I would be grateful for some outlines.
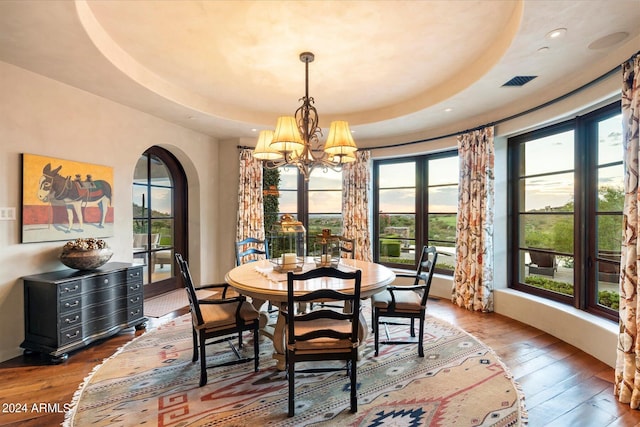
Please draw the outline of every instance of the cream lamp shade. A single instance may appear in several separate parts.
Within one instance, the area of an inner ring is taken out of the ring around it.
[[[338,155],[342,156],[354,153],[357,149],[356,145],[352,137],[349,127],[348,122],[344,121],[333,121],[331,124],[327,140],[325,144],[324,151],[332,155]]]
[[[270,130],[260,130],[258,141],[255,149],[253,153],[254,157],[261,160],[273,160],[280,159],[284,156],[280,152],[270,147],[270,145],[273,139],[274,132]]]
[[[272,142],[269,148],[282,152],[287,152],[300,151],[304,148],[304,144],[300,135],[296,120],[293,116],[282,116],[278,118]]]

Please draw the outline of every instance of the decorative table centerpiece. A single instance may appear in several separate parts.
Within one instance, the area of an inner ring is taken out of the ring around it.
[[[107,262],[112,257],[113,253],[104,240],[92,238],[79,238],[74,241],[70,241],[65,244],[59,257],[60,261],[66,266],[73,269],[82,270],[91,270],[99,268]]]
[[[314,241],[314,260],[317,267],[337,267],[339,260],[339,256],[340,246],[339,248],[340,238],[336,235],[332,235],[330,229],[322,229],[322,234],[318,234]]]
[[[306,230],[302,223],[289,214],[283,214],[278,222],[273,224],[270,232],[269,243],[270,261],[273,266],[274,271],[280,272],[297,271],[301,271],[303,266],[306,253]]]

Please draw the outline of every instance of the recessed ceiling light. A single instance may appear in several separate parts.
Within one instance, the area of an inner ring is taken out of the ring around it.
[[[545,35],[545,38],[550,39],[556,39],[562,37],[566,34],[567,30],[566,28],[558,28],[551,31]]]
[[[451,112],[453,109],[449,107],[450,108],[446,108],[445,107],[444,112]]]
[[[251,130],[252,132],[256,132],[258,130],[256,128],[252,128]]]

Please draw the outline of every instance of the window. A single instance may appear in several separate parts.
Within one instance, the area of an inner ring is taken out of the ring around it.
[[[333,234],[338,235],[342,234],[342,172],[337,172],[330,169],[325,172],[321,169],[314,169],[311,173],[308,181],[305,181],[296,168],[288,167],[281,167],[276,170],[278,195],[274,209],[278,210],[277,218],[286,213],[291,214],[303,223],[307,231],[307,250],[312,251],[312,238],[321,233],[323,229],[330,229]],[[270,229],[270,221],[265,220],[265,231],[268,237]],[[269,176],[268,180],[274,180],[271,176],[275,171],[265,170],[265,177]],[[268,218],[268,208],[265,202],[265,218]]]
[[[511,213],[510,220],[510,278],[511,287],[568,304],[613,319],[617,319],[623,199],[622,131],[620,105],[616,103],[582,117],[509,139],[509,164]]]
[[[458,162],[457,151],[429,155],[398,159],[389,159],[374,161],[373,170],[374,195],[373,200],[375,214],[373,219],[374,227],[373,245],[375,261],[389,266],[403,268],[413,268],[417,265],[419,252],[414,249],[426,245],[437,246],[439,254],[436,271],[452,275],[455,264],[455,245],[458,177]]]
[[[330,229],[332,234],[337,235],[342,234],[342,173],[331,170],[324,172],[320,169],[314,169],[311,174],[308,183],[308,191],[306,192],[308,199],[308,208],[307,231],[308,236],[312,237],[322,233],[322,229]]]

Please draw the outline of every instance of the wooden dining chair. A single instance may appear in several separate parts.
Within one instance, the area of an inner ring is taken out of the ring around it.
[[[252,237],[248,237],[235,243],[236,263],[236,267],[248,263],[255,262],[261,259],[269,259],[269,251],[267,238],[263,240]],[[269,302],[268,300],[267,313],[273,313],[277,311],[274,307],[270,300]]]
[[[353,413],[357,412],[357,364],[359,340],[358,336],[360,307],[361,271],[345,272],[329,267],[323,267],[299,274],[289,272],[287,276],[287,287],[288,293],[286,310],[281,311],[281,315],[285,317],[286,325],[286,360],[289,391],[288,406],[288,416],[293,416],[295,411],[295,374],[346,370],[350,380],[350,409]],[[302,294],[296,293],[296,282],[302,281],[323,280],[323,279],[338,280],[353,282],[353,290],[348,292],[325,288]],[[350,306],[352,310],[348,313],[329,309],[320,309],[305,313],[299,313],[295,311],[299,303],[309,303],[313,301],[338,301]],[[346,367],[325,366],[296,370],[296,362],[323,362],[336,360],[346,361]]]
[[[269,254],[268,241],[265,239],[263,240],[252,237],[248,237],[235,243],[236,262],[236,266],[239,266],[249,262],[254,262],[260,259],[269,259]]]
[[[259,366],[259,313],[242,295],[233,297],[226,297],[228,284],[208,285],[197,289],[222,289],[221,299],[214,299],[210,297],[206,299],[198,299],[188,265],[180,253],[176,253],[175,257],[185,283],[189,302],[192,320],[193,350],[193,363],[200,359],[200,386],[207,384],[207,369],[254,361],[254,369],[257,373]],[[206,345],[219,343],[227,341],[237,359],[215,365],[207,366],[206,359]],[[242,348],[243,342],[242,335],[243,331],[253,331],[254,358],[243,358],[232,342],[238,338],[238,348]],[[212,339],[216,340],[207,342]]]
[[[438,255],[436,248],[424,246],[422,252],[419,264],[415,274],[407,274],[397,273],[396,277],[414,278],[413,285],[396,285],[388,286],[386,290],[375,295],[371,298],[375,346],[375,357],[379,352],[379,344],[408,344],[415,343],[415,341],[402,341],[398,340],[392,341],[386,325],[395,323],[385,322],[386,341],[380,341],[379,332],[382,317],[389,318],[410,318],[410,336],[415,338],[415,320],[419,319],[418,353],[420,357],[424,357],[423,343],[424,327],[427,300]]]

